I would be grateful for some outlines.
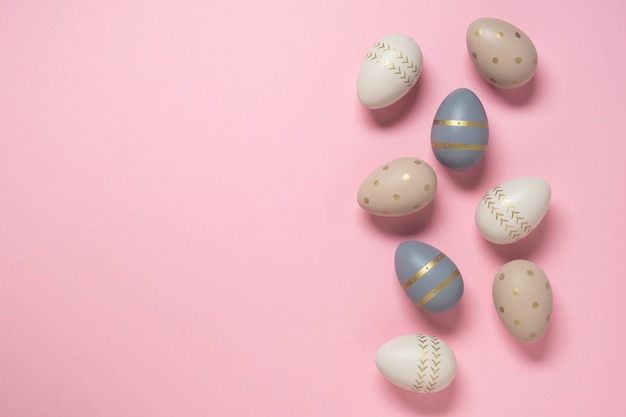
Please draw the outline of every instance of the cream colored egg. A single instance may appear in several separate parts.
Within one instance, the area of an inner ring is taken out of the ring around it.
[[[402,216],[417,212],[429,204],[434,197],[437,187],[437,179],[434,171],[431,166],[421,159],[410,157],[401,157],[388,162],[380,166],[370,173],[362,183],[357,194],[357,201],[362,208],[371,214],[388,217]]]
[[[544,271],[534,263],[526,260],[515,260],[507,263],[499,269],[494,278],[492,289],[493,300],[496,311],[500,319],[509,332],[518,339],[525,342],[534,342],[540,339],[545,333],[550,322],[553,306],[553,298],[552,287]]]
[[[531,176],[525,176],[509,180],[494,187],[486,193],[478,204],[475,211],[475,223],[482,236],[489,241],[498,244],[506,244],[513,243],[529,235],[538,225],[544,217],[548,209],[551,196],[551,189],[548,183],[542,178]]]
[[[386,379],[395,385],[406,390],[421,393],[433,393],[448,387],[455,377],[457,365],[455,354],[449,346],[437,337],[421,334],[409,334],[392,339],[379,348],[376,354],[375,360],[377,368]]]
[[[528,82],[534,75],[537,67],[538,57],[534,44],[527,34],[517,27],[503,20],[492,18],[481,18],[472,22],[467,29],[466,38],[467,50],[474,65],[482,77],[491,84],[498,87],[507,89],[519,87]]]
[[[357,94],[361,103],[368,109],[379,109],[390,105],[402,98],[415,86],[422,69],[422,52],[417,43],[410,37],[400,34],[393,34],[381,38],[371,46],[364,57],[358,72],[357,85]]]

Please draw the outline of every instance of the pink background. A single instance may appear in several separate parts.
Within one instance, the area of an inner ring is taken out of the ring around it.
[[[622,392],[626,360],[624,339],[626,219],[623,208],[626,97],[625,8],[622,0],[595,2],[477,0],[473,1],[299,1],[227,2],[162,0],[56,1],[0,0],[0,417],[63,416],[493,416],[622,416],[626,401]],[[548,334],[537,344],[520,345],[501,326],[491,302],[491,281],[498,267],[518,257],[540,264],[552,281],[556,304]],[[507,93],[490,87],[477,75],[465,50],[465,29],[472,20],[488,15],[514,22],[532,38],[539,52],[539,68],[532,84]],[[483,193],[496,184],[519,175],[539,175],[551,182],[553,199],[545,220],[530,237],[512,246],[497,247],[480,238],[473,222],[473,211]],[[452,174],[436,162],[429,145],[430,126],[437,107],[449,91],[469,87],[481,98],[490,120],[491,142],[485,162],[468,174]],[[384,380],[374,365],[374,352],[387,340],[410,332],[440,336],[454,349],[459,363],[456,381],[445,391],[426,396],[402,391]],[[370,44],[389,33],[405,33],[421,44],[425,69],[413,93],[391,109],[370,113],[359,104],[355,90],[358,67]],[[355,194],[362,180],[377,165],[400,156],[419,156],[437,171],[440,186],[432,206],[415,216],[395,220],[372,218],[358,207]],[[466,292],[458,308],[439,316],[421,313],[409,301],[396,281],[392,258],[397,244],[406,239],[421,240],[441,249],[455,261],[464,276]]]

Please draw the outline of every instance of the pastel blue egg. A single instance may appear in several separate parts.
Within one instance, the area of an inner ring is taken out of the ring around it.
[[[398,280],[408,297],[419,307],[427,311],[437,313],[447,311],[456,305],[462,297],[464,289],[463,280],[458,268],[451,259],[438,249],[423,242],[411,241],[405,241],[398,246],[395,253],[395,267]]]
[[[431,145],[436,159],[443,165],[454,170],[466,170],[476,165],[484,156],[489,141],[489,132],[487,116],[484,108],[480,100],[471,90],[464,88],[459,88],[450,93],[442,102],[435,115],[431,132]]]

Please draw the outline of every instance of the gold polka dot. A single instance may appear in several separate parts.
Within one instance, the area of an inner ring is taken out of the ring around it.
[[[514,324],[517,326],[521,324],[520,320],[514,320]]]
[[[516,85],[520,82],[518,80],[514,80],[511,82],[512,85]]]
[[[373,183],[374,186],[379,186],[379,180],[375,180]]]
[[[538,308],[539,305],[538,302],[533,302],[532,306],[534,309]]]
[[[499,280],[503,280],[505,278],[505,274],[503,273],[502,272],[499,276]]]
[[[501,38],[505,35],[501,32],[498,32],[496,35],[497,38]]]
[[[381,213],[384,215],[388,215],[390,213],[387,211],[382,211]]]
[[[515,288],[513,291],[514,296],[515,295],[519,295],[520,293],[520,292],[519,288]]]
[[[475,59],[477,59],[477,54],[474,52],[472,52],[472,57]]]
[[[400,198],[401,197],[397,194],[394,194],[393,197],[394,200],[399,200]]]
[[[482,35],[482,31],[483,30],[480,29],[476,30],[475,35],[476,36],[480,36]]]
[[[429,191],[431,187],[429,186],[431,185],[427,184],[424,186],[424,190],[427,191]]]
[[[417,204],[413,206],[413,209],[417,210],[418,209],[422,206],[419,204]]]
[[[522,58],[520,57],[516,57],[515,60],[516,64],[521,64],[522,62]]]
[[[546,289],[549,290],[550,290],[550,285],[547,281],[546,283]]]
[[[492,61],[493,64],[497,64],[499,61],[500,60],[496,57],[495,56],[492,60]]]
[[[530,339],[531,338],[535,338],[536,337],[536,333],[533,332],[529,334]]]
[[[422,163],[422,161],[420,160],[414,160],[414,163],[418,165],[421,165]]]
[[[365,197],[364,199],[364,203],[367,204],[371,203],[370,202],[369,198]]]
[[[534,277],[534,272],[531,270],[527,270],[526,273],[527,271],[527,275],[532,277],[533,275]]]
[[[492,78],[490,78],[489,81],[494,84],[496,84],[496,80]]]
[[[504,307],[500,306],[502,307],[499,307],[499,311],[502,313],[506,312],[505,311]]]
[[[546,320],[546,321],[550,321],[551,316],[549,315],[547,315]]]
[[[521,34],[519,32],[515,32],[515,36],[518,38],[521,38]]]
[[[388,167],[390,166],[386,165],[382,167],[382,170],[387,170],[390,168]]]
[[[403,180],[407,181],[411,178],[410,174],[406,173],[405,173],[402,178],[403,178]]]

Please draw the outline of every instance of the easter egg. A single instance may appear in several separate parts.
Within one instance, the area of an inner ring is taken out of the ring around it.
[[[509,244],[520,240],[527,236],[537,227],[547,212],[551,196],[551,189],[548,183],[542,178],[530,176],[516,178],[502,183],[489,190],[483,197],[478,204],[475,211],[475,223],[481,235],[489,241],[498,244]]]
[[[518,339],[525,342],[534,342],[540,339],[546,331],[551,317],[553,306],[553,297],[551,285],[544,271],[535,264],[529,261],[518,259],[507,263],[499,269],[494,278],[492,289],[493,300],[496,311],[500,319],[509,332]]]
[[[466,170],[477,164],[484,156],[489,138],[489,132],[486,112],[480,100],[471,90],[464,88],[459,88],[450,93],[443,101],[436,112],[431,131],[431,145],[435,156],[442,165],[454,170]]]
[[[456,305],[462,297],[464,289],[463,279],[455,263],[441,251],[432,246],[422,242],[412,241],[405,241],[398,246],[395,253],[395,270],[400,284],[411,301],[424,310],[436,313],[447,311]]]
[[[390,217],[406,215],[417,212],[429,204],[434,197],[437,186],[437,181],[435,173],[431,167],[421,159],[410,157],[401,157],[385,163],[369,174],[358,189],[357,198],[358,204],[366,211],[375,215]]]
[[[382,38],[372,45],[365,55],[358,72],[357,85],[357,93],[360,101],[367,109],[379,109],[390,105],[402,98],[414,87],[421,73],[422,67],[422,52],[417,43],[410,37],[400,34],[393,34]]]
[[[381,346],[376,353],[375,360],[376,366],[384,377],[393,384],[403,389],[419,393],[433,393],[444,389],[454,380],[457,365],[455,355],[451,348],[443,341],[437,337],[421,334],[409,334],[392,339]]]
[[[506,89],[515,88],[523,85],[529,81],[535,73],[538,61],[538,56],[534,44],[527,34],[517,27],[503,20],[492,18],[481,18],[472,22],[467,29],[466,38],[467,49],[474,66],[482,77],[492,85]]]

